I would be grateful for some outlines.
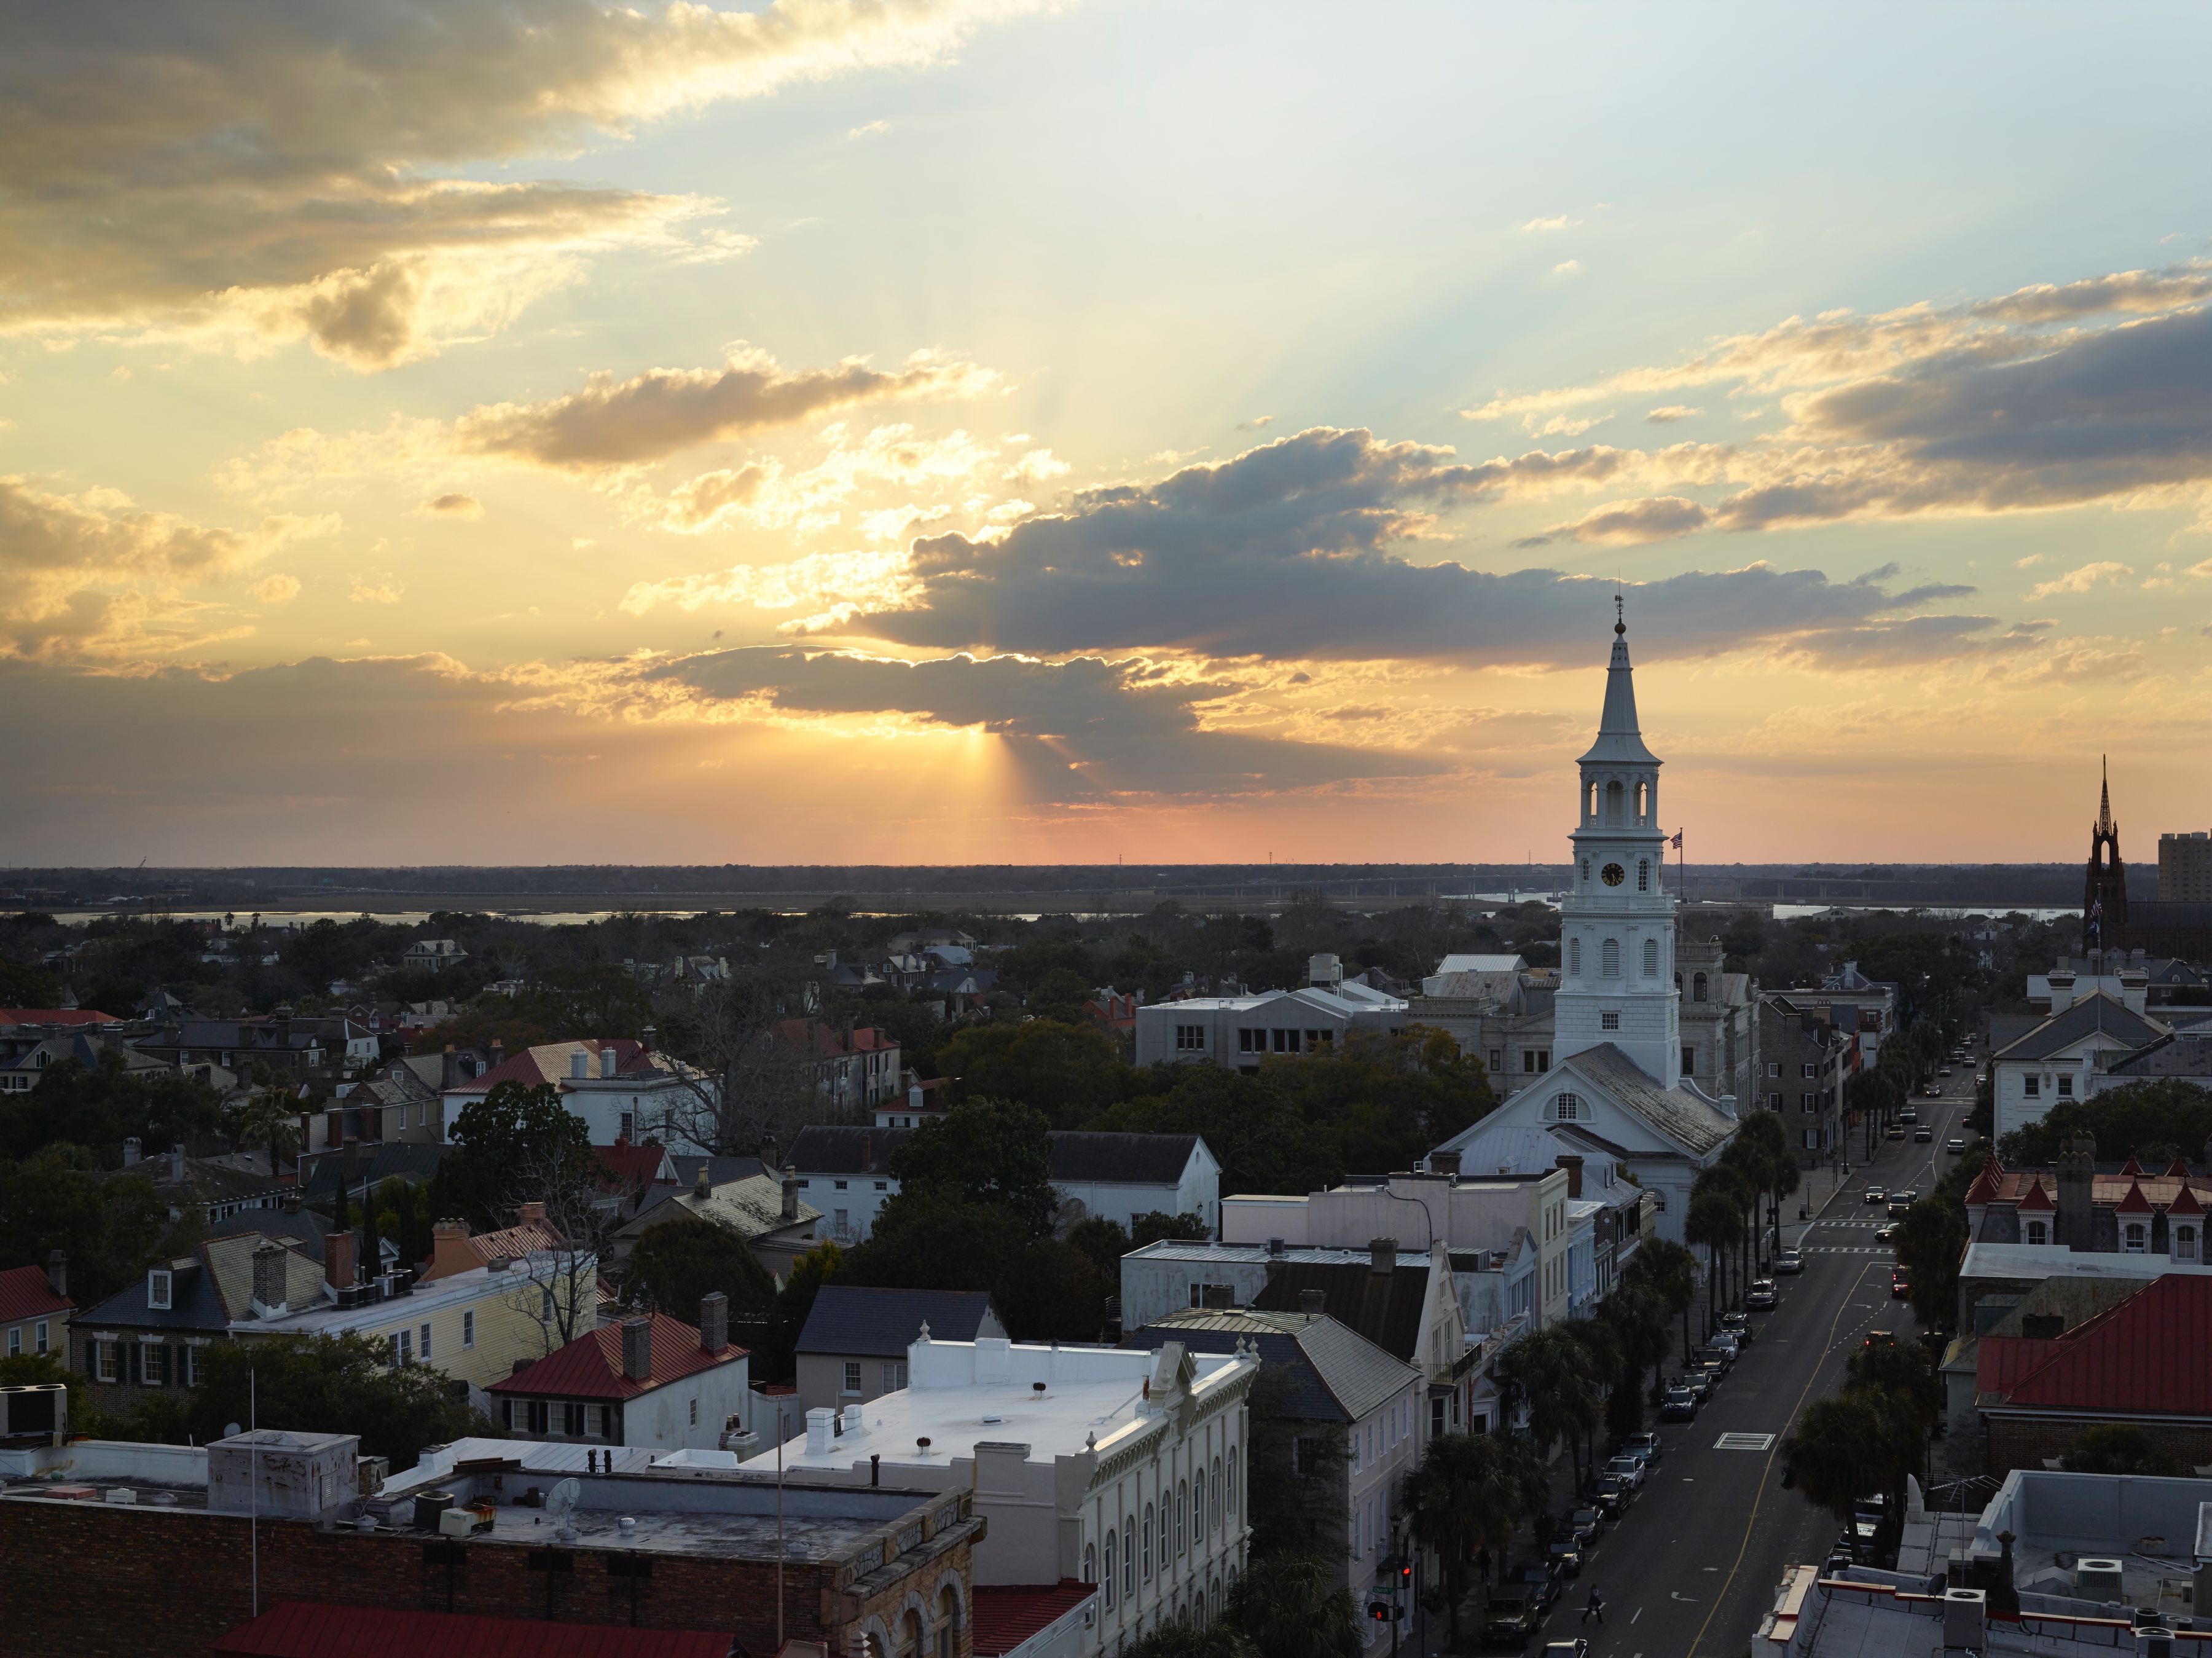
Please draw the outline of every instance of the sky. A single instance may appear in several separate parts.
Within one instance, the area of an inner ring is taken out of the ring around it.
[[[0,108],[0,855],[14,865],[1559,860],[1621,594],[1647,739],[1668,762],[1661,805],[1694,861],[2065,860],[2084,855],[2103,755],[2130,858],[2212,810],[2212,125],[2199,86],[2212,13],[2143,3],[2088,30],[2074,8],[1758,7],[1036,3],[1030,0],[806,0],[606,9],[584,0],[210,0],[161,8],[8,6]]]

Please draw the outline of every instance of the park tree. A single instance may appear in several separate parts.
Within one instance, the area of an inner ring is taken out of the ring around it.
[[[1049,1230],[1057,1199],[1051,1182],[1051,1130],[1044,1114],[1029,1106],[988,1098],[973,1098],[910,1133],[892,1154],[890,1169],[899,1182],[900,1193],[921,1193],[961,1203],[1000,1208],[1019,1218],[1035,1236]]]

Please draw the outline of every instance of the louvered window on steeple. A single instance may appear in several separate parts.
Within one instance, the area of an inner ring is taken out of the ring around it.
[[[1643,945],[1643,974],[1645,978],[1656,978],[1659,969],[1659,945],[1656,937],[1644,939]]]
[[[1607,978],[1618,978],[1621,973],[1620,942],[1614,938],[1607,938],[1601,943],[1601,975]]]
[[[1639,859],[1638,867],[1638,891],[1642,892],[1650,890],[1650,866],[1649,859]]]
[[[1577,937],[1570,939],[1568,947],[1569,971],[1571,976],[1580,976],[1582,970],[1582,940]]]

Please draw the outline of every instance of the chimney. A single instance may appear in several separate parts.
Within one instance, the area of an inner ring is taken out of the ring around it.
[[[444,1048],[441,1058],[441,1092],[457,1088],[463,1079],[459,1059],[453,1044],[447,1043]]]
[[[169,1183],[180,1185],[184,1182],[185,1175],[185,1147],[181,1144],[173,1144],[170,1156]]]
[[[503,1042],[495,1038],[488,1046],[488,1069],[495,1069],[504,1063],[506,1056]]]
[[[651,1377],[651,1350],[652,1322],[649,1317],[626,1320],[621,1326],[622,1339],[623,1374],[629,1381],[647,1382]]]
[[[601,1079],[613,1079],[617,1074],[617,1051],[612,1046],[603,1046],[599,1053]]]
[[[865,1132],[860,1139],[860,1169],[863,1174],[872,1170],[872,1135]]]
[[[703,1200],[710,1197],[712,1190],[711,1172],[711,1157],[703,1157],[695,1179],[694,1194],[696,1199]]]
[[[1578,1199],[1582,1196],[1583,1182],[1583,1157],[1575,1154],[1559,1154],[1556,1159],[1557,1166],[1566,1172],[1568,1183],[1567,1189],[1570,1199]]]
[[[1308,1316],[1322,1316],[1325,1312],[1325,1292],[1319,1289],[1306,1289],[1300,1291],[1300,1313]]]
[[[728,1301],[726,1293],[717,1291],[705,1295],[701,1301],[700,1317],[701,1347],[708,1354],[720,1354],[727,1346]]]
[[[1370,1241],[1370,1272],[1380,1276],[1388,1276],[1395,1271],[1398,1242],[1395,1238],[1376,1238]]]
[[[125,1169],[136,1166],[142,1159],[142,1141],[137,1137],[125,1138],[123,1143],[123,1164]]]
[[[2146,1014],[2148,990],[2148,974],[2140,967],[2123,968],[2118,976],[2121,987],[2121,999],[2124,1005],[2139,1016]]]
[[[1455,1151],[1438,1151],[1431,1152],[1427,1160],[1431,1173],[1456,1177],[1461,1172],[1461,1153]]]
[[[286,1308],[286,1251],[283,1246],[271,1242],[258,1246],[252,1254],[252,1300],[261,1307],[280,1313]],[[349,1249],[352,1242],[351,1234],[331,1234],[329,1242],[343,1236]]]
[[[50,1252],[47,1260],[47,1277],[51,1291],[56,1298],[67,1299],[67,1260],[64,1252],[58,1248]]]
[[[826,1455],[830,1451],[837,1412],[833,1408],[816,1407],[806,1412],[806,1454],[811,1456]]]
[[[2051,1013],[2055,1014],[2066,1011],[2073,1003],[2075,975],[2072,969],[2054,969],[2047,976],[2051,994]]]
[[[2073,1251],[2084,1252],[2093,1248],[2094,1158],[2096,1151],[2094,1137],[2083,1133],[2063,1142],[2057,1168],[2058,1207],[2057,1224],[2057,1239]]]
[[[433,1224],[433,1257],[426,1278],[441,1278],[485,1264],[469,1245],[470,1228],[465,1220],[448,1217]]]
[[[582,1080],[587,1078],[587,1054],[582,1048],[572,1053],[569,1074],[572,1080]]]
[[[520,1226],[527,1226],[544,1224],[546,1213],[545,1206],[542,1201],[529,1201],[519,1205],[517,1224]]]
[[[908,1110],[917,1112],[923,1109],[926,1103],[925,1094],[918,1073],[909,1072],[909,1081],[907,1095],[907,1103]]]
[[[337,1230],[326,1234],[324,1242],[325,1279],[334,1291],[351,1287],[356,1280],[356,1238],[350,1230]],[[278,1280],[280,1299],[282,1281],[281,1274]],[[256,1260],[258,1273],[259,1257],[257,1253]],[[256,1296],[259,1293],[258,1278]]]
[[[799,1217],[798,1182],[794,1165],[787,1164],[782,1168],[781,1191],[781,1219],[787,1223],[795,1222]]]

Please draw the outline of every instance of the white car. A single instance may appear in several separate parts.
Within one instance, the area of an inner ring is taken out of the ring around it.
[[[1618,1477],[1632,1488],[1638,1488],[1644,1481],[1646,1473],[1642,1459],[1625,1455],[1611,1457],[1601,1470],[1603,1473]]]

